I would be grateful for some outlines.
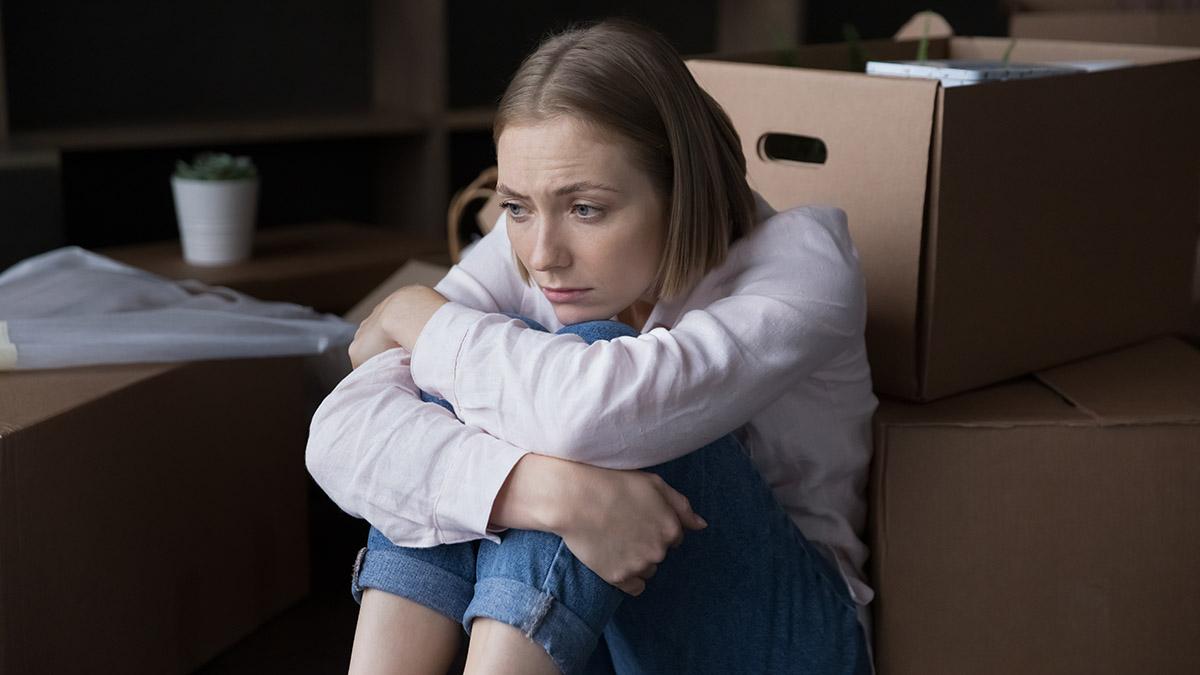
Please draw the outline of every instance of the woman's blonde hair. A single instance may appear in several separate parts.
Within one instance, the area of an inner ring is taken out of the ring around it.
[[[746,163],[739,137],[723,109],[697,83],[673,46],[656,31],[619,18],[561,32],[546,39],[521,64],[500,101],[492,135],[497,143],[506,126],[537,123],[564,115],[619,134],[630,143],[634,161],[652,177],[669,207],[665,238],[665,254],[659,266],[655,292],[666,299],[683,292],[726,257],[730,243],[749,231],[755,223],[755,200],[746,179]],[[524,281],[529,282],[528,271],[517,258],[516,265]]]

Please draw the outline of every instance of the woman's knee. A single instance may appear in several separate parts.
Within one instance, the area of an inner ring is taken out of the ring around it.
[[[501,544],[485,541],[480,543],[475,591],[474,596],[463,617],[464,627],[470,632],[472,619],[485,617],[516,627],[548,653],[563,672],[579,672],[595,648],[601,634],[625,595],[622,591],[610,585],[575,558],[561,538],[551,533],[532,530],[510,529],[503,533]]]
[[[743,492],[748,490],[756,492],[769,492],[769,488],[742,445],[733,434],[727,434],[714,441],[673,460],[645,468],[645,471],[659,475],[671,486],[689,497],[700,494],[727,494],[732,491]]]
[[[592,320],[564,326],[558,330],[555,334],[574,334],[584,338],[589,343],[601,340],[610,340],[624,336],[631,336],[635,337],[640,334],[629,325],[613,320]],[[521,321],[531,329],[546,332],[550,332],[543,325],[531,318],[515,313],[503,313],[509,317]]]
[[[556,332],[560,334],[571,334],[578,335],[590,344],[597,341],[605,341],[626,336],[635,337],[640,334],[629,325],[613,320],[594,320],[564,326]]]
[[[550,532],[521,529],[509,529],[500,535],[502,539],[499,544],[488,540],[481,540],[479,544],[476,572],[479,577],[494,575],[510,575],[516,570],[530,570],[550,567],[562,544],[562,538]]]

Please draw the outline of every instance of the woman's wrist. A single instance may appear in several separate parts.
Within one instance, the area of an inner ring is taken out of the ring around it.
[[[535,530],[559,534],[570,508],[573,491],[571,487],[573,478],[572,462],[527,452],[514,466],[494,501],[489,525],[493,527]]]
[[[400,346],[412,351],[419,335],[435,312],[449,301],[437,291],[423,286],[415,285],[405,287],[394,292],[385,301],[387,305],[381,319],[384,331]]]

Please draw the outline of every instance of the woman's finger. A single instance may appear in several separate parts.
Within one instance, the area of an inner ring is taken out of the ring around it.
[[[642,593],[646,588],[646,584],[644,580],[636,577],[618,585],[621,590],[629,595],[636,597]]]
[[[677,548],[682,544],[684,537],[684,531],[682,526],[673,529],[675,530],[671,534],[669,544],[671,549]]]
[[[677,513],[681,523],[686,527],[695,530],[707,527],[707,522],[692,510],[690,503],[686,496],[680,493],[665,482],[658,482],[659,489],[672,507]]]

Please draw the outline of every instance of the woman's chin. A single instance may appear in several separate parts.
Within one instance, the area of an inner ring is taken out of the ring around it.
[[[591,321],[611,319],[615,313],[603,313],[603,310],[588,309],[577,307],[563,306],[555,308],[556,317],[561,324],[565,326]]]

